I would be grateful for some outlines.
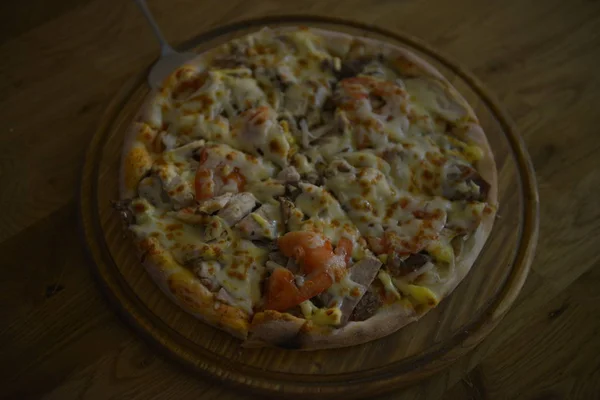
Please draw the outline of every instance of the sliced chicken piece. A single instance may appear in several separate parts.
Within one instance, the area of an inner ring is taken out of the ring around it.
[[[461,96],[455,96],[452,89],[449,85],[438,79],[432,78],[419,77],[415,79],[404,79],[406,90],[415,101],[434,116],[440,116],[451,122],[455,122],[466,119],[469,114],[468,108]]]
[[[225,290],[226,289],[221,287],[219,291],[217,293],[215,297],[215,298],[223,303],[231,305],[235,305],[235,299]]]
[[[155,173],[160,179],[164,190],[171,200],[175,209],[180,209],[192,205],[195,200],[195,195],[194,190],[188,179],[185,179],[185,170],[183,173],[172,163],[164,163],[166,164],[155,165],[153,169]]]
[[[301,138],[302,147],[307,148],[314,142],[325,135],[331,132],[339,130],[337,128],[338,124],[334,121],[332,121],[323,125],[310,129],[306,119],[300,119],[299,123]]]
[[[209,199],[200,202],[196,209],[197,210],[204,213],[211,214],[224,208],[228,204],[232,197],[232,193],[225,193],[225,194]]]
[[[344,111],[337,111],[335,115],[335,121],[337,125],[337,130],[343,133],[344,133],[349,130],[352,126],[352,125],[349,120],[349,119]]]
[[[281,125],[277,121],[277,113],[268,106],[264,105],[257,108],[252,108],[242,113],[233,126],[233,130],[232,134],[238,135],[238,145],[240,149],[255,156],[259,156],[266,160],[271,161],[281,167],[287,166],[288,154],[290,150],[290,145],[283,132]]]
[[[283,219],[283,222],[288,230],[295,230],[299,228],[302,222],[304,215],[300,209],[298,209],[292,201],[285,197],[280,197],[279,199],[281,207]]]
[[[163,153],[163,157],[171,162],[174,162],[184,160],[188,160],[192,159],[197,150],[201,148],[205,145],[205,140],[196,140],[178,147],[173,148]]]
[[[304,181],[309,182],[309,183],[314,185],[321,186],[323,182],[322,183],[322,178],[320,174],[315,171],[314,171],[305,175]]]
[[[284,96],[284,107],[288,112],[294,116],[301,116],[306,114],[309,104],[309,96],[311,91],[310,88],[305,85],[296,84],[292,84],[287,87]]]
[[[220,287],[216,277],[217,272],[221,269],[221,265],[216,261],[201,261],[199,260],[195,262],[193,269],[194,274],[198,277],[202,284],[208,289],[213,292],[216,292]]]
[[[271,204],[264,204],[255,211],[249,214],[240,221],[236,226],[242,235],[246,238],[251,240],[270,239],[276,239],[278,229],[278,223],[281,219],[281,212],[279,206]]]
[[[281,181],[285,183],[295,183],[299,181],[300,181],[300,175],[294,166],[287,166],[280,171],[277,176],[277,180]]]
[[[284,224],[287,224],[292,215],[292,213],[295,208],[295,206],[293,202],[289,199],[285,197],[281,197],[279,200],[282,211],[283,220]]]
[[[233,195],[231,199],[227,204],[217,215],[223,219],[229,226],[233,226],[250,213],[256,204],[256,198],[250,193],[245,192]]]
[[[178,220],[187,224],[194,225],[203,225],[209,222],[212,217],[206,214],[200,213],[195,213],[195,208],[189,207],[177,211],[169,212],[166,214]]]
[[[164,191],[161,182],[159,178],[151,175],[141,180],[138,186],[138,195],[143,198],[144,198],[153,205],[158,208],[171,208],[169,203],[169,199],[168,195]]]
[[[261,181],[246,185],[245,188],[246,191],[251,192],[255,194],[258,201],[262,203],[268,203],[277,198],[285,194],[285,187],[279,180],[273,179],[269,179]]]
[[[167,213],[171,216],[185,223],[196,225],[203,225],[208,224],[216,220],[221,221],[221,219],[211,215],[215,212],[224,208],[229,202],[232,197],[232,193],[226,193],[226,194],[210,199],[201,202],[199,205],[180,209],[180,210]]]
[[[208,223],[206,223],[204,229],[203,240],[207,242],[227,236],[229,231],[225,221],[217,216],[209,216],[210,219]]]
[[[482,178],[480,174],[472,167],[465,165],[448,163],[444,168],[443,196],[451,200],[486,201],[490,188],[490,184]]]
[[[337,131],[337,124],[334,120],[330,122],[325,124],[311,129],[310,134],[312,138],[311,137],[311,142],[312,142],[331,132]]]

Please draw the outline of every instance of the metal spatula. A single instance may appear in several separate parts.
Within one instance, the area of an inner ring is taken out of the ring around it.
[[[152,67],[148,77],[148,84],[154,89],[160,86],[166,77],[175,69],[189,60],[197,56],[197,54],[191,53],[180,53],[173,49],[168,43],[162,34],[151,13],[148,8],[145,0],[134,0],[143,13],[152,29],[160,45],[161,54],[159,59]]]

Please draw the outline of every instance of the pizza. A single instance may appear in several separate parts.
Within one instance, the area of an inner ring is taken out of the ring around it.
[[[142,264],[159,287],[184,310],[208,324],[244,340],[244,347],[272,346],[308,350],[356,345],[383,337],[416,320],[448,296],[469,271],[491,231],[497,207],[497,176],[493,155],[475,113],[450,83],[428,63],[405,49],[378,41],[325,30],[292,27],[262,30],[207,51],[172,73],[146,100],[125,138],[120,171],[120,199],[116,204],[137,247]]]

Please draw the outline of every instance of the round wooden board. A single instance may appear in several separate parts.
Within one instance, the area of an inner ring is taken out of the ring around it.
[[[367,396],[411,384],[444,368],[478,344],[497,324],[513,303],[526,278],[537,241],[538,223],[538,197],[533,169],[523,143],[510,122],[494,100],[471,75],[414,38],[358,23],[322,17],[296,16],[279,16],[240,22],[211,30],[182,47],[200,52],[230,39],[255,31],[262,26],[306,25],[384,40],[407,48],[428,60],[444,74],[473,106],[488,136],[498,167],[500,208],[491,236],[468,276],[449,297],[420,320],[385,338],[366,344],[342,349],[302,352],[270,348],[262,349],[241,349],[239,340],[196,320],[169,301],[147,275],[136,256],[133,245],[125,234],[120,218],[111,207],[111,201],[118,198],[118,168],[125,131],[149,90],[145,82],[146,72],[131,80],[111,103],[90,145],[83,171],[81,194],[82,225],[98,279],[106,293],[129,322],[164,351],[196,371],[258,392],[276,395],[338,397],[352,398]]]

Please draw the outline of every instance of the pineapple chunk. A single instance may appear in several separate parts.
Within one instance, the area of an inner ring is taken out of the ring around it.
[[[306,300],[300,304],[301,310],[303,314],[306,319],[311,321],[317,325],[339,325],[341,321],[342,314],[340,308],[317,308],[310,300]]]
[[[424,286],[420,286],[406,283],[396,280],[395,282],[400,291],[414,299],[418,304],[425,304],[431,306],[435,306],[439,303],[439,299],[437,295],[432,291]]]
[[[475,145],[468,145],[464,147],[463,153],[466,159],[471,163],[475,163],[475,162],[480,160],[483,156],[483,152],[479,146]]]
[[[426,250],[430,254],[438,261],[450,264],[452,264],[454,259],[454,252],[452,247],[450,244],[438,242],[433,242],[427,246]]]
[[[387,292],[391,292],[393,294],[399,299],[402,297],[394,285],[390,276],[387,272],[382,269],[381,268],[378,274],[378,277],[384,286],[384,287]]]
[[[256,213],[251,213],[251,216],[263,230],[263,232],[267,238],[272,239],[274,239],[273,234],[272,236],[271,224],[264,218],[260,215]]]

